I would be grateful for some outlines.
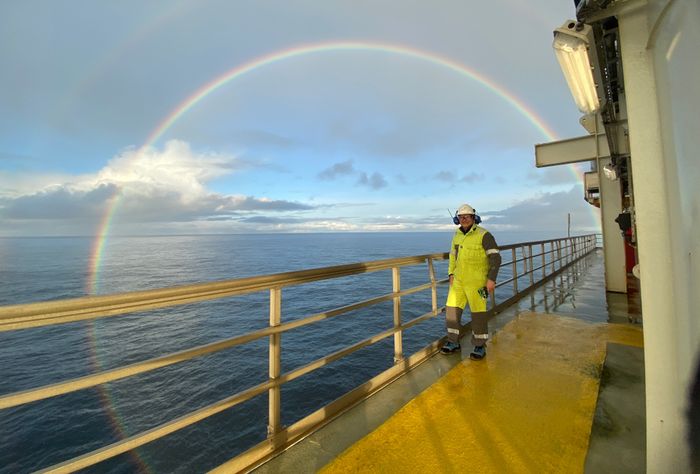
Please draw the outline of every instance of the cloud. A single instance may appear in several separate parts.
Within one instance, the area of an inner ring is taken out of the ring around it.
[[[443,170],[433,175],[433,179],[444,182],[451,183],[456,183],[457,181],[471,183],[479,181],[484,179],[484,175],[480,173],[473,172],[469,174],[459,177],[453,172]]]
[[[133,190],[160,189],[175,189],[186,199],[201,195],[205,189],[204,184],[209,180],[229,174],[237,169],[237,159],[231,156],[213,153],[203,154],[194,154],[188,144],[177,140],[167,142],[162,152],[154,148],[142,150],[129,149],[110,161],[97,175],[96,181],[108,181]]]
[[[483,179],[485,175],[478,173],[472,172],[471,174],[465,175],[460,178],[460,181],[465,182],[471,183],[479,181]]]
[[[351,175],[355,173],[356,171],[353,166],[352,160],[348,160],[343,162],[337,163],[319,173],[318,175],[319,179],[326,180],[333,180],[340,176]]]
[[[357,185],[365,186],[373,190],[377,190],[386,187],[388,184],[383,175],[377,172],[373,172],[372,174],[355,169],[352,160],[348,160],[346,161],[337,163],[319,173],[318,178],[322,180],[330,181],[342,176],[347,176],[358,175],[358,178],[356,182]]]
[[[573,186],[567,191],[542,194],[519,202],[510,207],[500,210],[480,213],[484,221],[484,225],[490,229],[546,231],[567,230],[567,215],[571,213],[572,230],[584,232],[599,231],[600,227],[600,211],[586,202],[583,198],[583,192],[581,186]]]
[[[433,178],[439,181],[449,182],[452,183],[454,182],[456,178],[455,179],[454,173],[447,171],[440,171],[433,176]]]
[[[235,157],[216,153],[200,154],[194,153],[186,142],[169,141],[163,149],[127,150],[114,158],[96,174],[76,177],[72,181],[50,185],[28,192],[0,197],[0,217],[8,221],[63,220],[82,223],[84,228],[94,227],[111,208],[112,199],[117,199],[117,209],[120,222],[125,223],[189,222],[201,220],[219,219],[224,220],[255,211],[268,211],[285,212],[311,210],[314,206],[292,201],[234,194],[225,195],[210,191],[206,185],[209,181],[235,172],[243,166]]]
[[[388,183],[382,175],[376,172],[369,176],[363,172],[358,179],[357,184],[368,187],[373,190],[377,190],[386,187]]]
[[[21,219],[25,220],[40,219],[64,219],[93,218],[100,215],[106,203],[117,191],[117,187],[113,184],[99,184],[95,188],[87,190],[78,190],[65,186],[55,186],[36,193],[15,198],[0,198],[0,216],[9,219]]]

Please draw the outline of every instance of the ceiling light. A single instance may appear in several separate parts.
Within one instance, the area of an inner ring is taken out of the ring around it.
[[[597,63],[594,45],[592,27],[573,20],[569,20],[554,31],[554,37],[553,46],[559,63],[578,108],[583,114],[591,114],[600,109],[601,103],[596,88],[596,83],[594,79],[594,67]]]

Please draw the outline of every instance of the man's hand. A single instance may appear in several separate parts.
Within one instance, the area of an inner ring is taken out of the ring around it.
[[[488,279],[486,283],[486,287],[489,293],[493,293],[495,289],[496,285],[496,283],[492,280]]]
[[[454,276],[455,275],[451,274],[449,276],[449,285],[451,286],[453,282]]]

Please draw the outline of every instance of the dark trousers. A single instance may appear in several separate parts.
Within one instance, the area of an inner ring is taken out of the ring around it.
[[[488,312],[475,312],[471,314],[472,318],[472,344],[475,346],[484,346],[488,339]],[[446,308],[446,323],[448,340],[454,343],[458,343],[461,336],[461,318],[463,311],[461,308],[448,306]]]

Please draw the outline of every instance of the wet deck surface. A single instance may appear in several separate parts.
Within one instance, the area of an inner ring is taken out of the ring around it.
[[[582,472],[587,452],[607,343],[611,341],[641,345],[641,331],[637,328],[612,324],[592,324],[571,318],[540,313],[523,313],[498,332],[491,343],[488,356],[482,361],[463,360],[449,372],[374,431],[355,444],[323,469],[322,473],[369,472],[463,472],[470,466],[479,466],[479,471],[487,473],[520,472]]]
[[[477,363],[466,358],[470,348],[463,345],[463,357],[438,355],[260,468],[257,472],[442,472],[472,470],[493,472],[644,472],[644,403],[642,335],[638,296],[632,290],[629,295],[605,294],[601,254],[593,254],[496,317],[489,326],[494,335],[486,359]]]

